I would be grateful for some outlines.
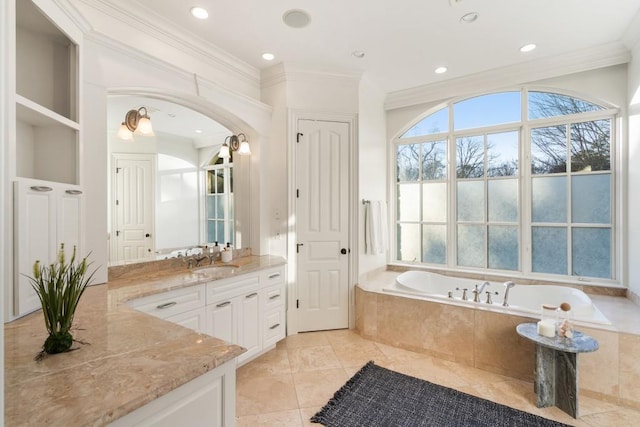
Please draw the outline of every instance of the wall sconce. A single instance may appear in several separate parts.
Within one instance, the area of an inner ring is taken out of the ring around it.
[[[136,110],[131,110],[126,113],[125,120],[118,129],[117,136],[121,139],[131,141],[133,140],[133,133],[144,136],[154,136],[154,134],[149,116],[146,107],[141,107]]]
[[[224,142],[220,150],[219,155],[220,158],[229,158],[231,151],[237,151],[241,155],[250,155],[251,153],[249,143],[246,137],[242,132],[237,135],[233,135],[226,137]]]

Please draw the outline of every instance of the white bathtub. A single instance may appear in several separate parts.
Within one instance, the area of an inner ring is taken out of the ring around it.
[[[508,297],[508,307],[502,306],[506,288],[502,282],[492,282],[484,288],[479,303],[473,302],[475,285],[481,286],[484,281],[446,276],[435,273],[420,271],[408,271],[397,276],[395,283],[382,289],[386,292],[424,297],[428,299],[441,300],[451,303],[473,306],[494,311],[503,311],[507,313],[539,318],[541,306],[545,304],[558,306],[565,301],[571,305],[571,316],[576,323],[610,325],[609,321],[595,306],[587,294],[580,290],[564,286],[544,285],[517,285],[510,289]],[[486,291],[491,291],[492,304],[486,304]],[[468,301],[461,300],[463,288],[467,289]],[[451,291],[454,298],[447,297]]]

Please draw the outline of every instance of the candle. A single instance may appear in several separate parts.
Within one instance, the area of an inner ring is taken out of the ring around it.
[[[537,333],[543,336],[552,338],[555,337],[555,321],[552,319],[545,319],[537,322]]]

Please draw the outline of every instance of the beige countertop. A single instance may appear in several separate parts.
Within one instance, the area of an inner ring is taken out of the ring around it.
[[[5,325],[5,426],[98,426],[107,424],[236,357],[244,352],[243,348],[131,309],[122,303],[128,300],[173,289],[225,278],[284,264],[284,258],[249,256],[235,259],[230,266],[210,269],[152,272],[136,271],[133,265],[130,272],[106,284],[89,287],[80,301],[75,317],[72,332],[75,339],[86,344],[74,343],[74,351],[56,355],[49,355],[40,361],[33,360],[47,337],[41,310]]]

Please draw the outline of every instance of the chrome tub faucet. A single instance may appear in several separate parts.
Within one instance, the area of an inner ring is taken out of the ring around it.
[[[509,290],[515,286],[516,284],[512,281],[508,281],[504,283],[504,285],[506,288],[504,295],[503,304],[501,304],[505,307],[507,307],[509,306],[508,301]]]

